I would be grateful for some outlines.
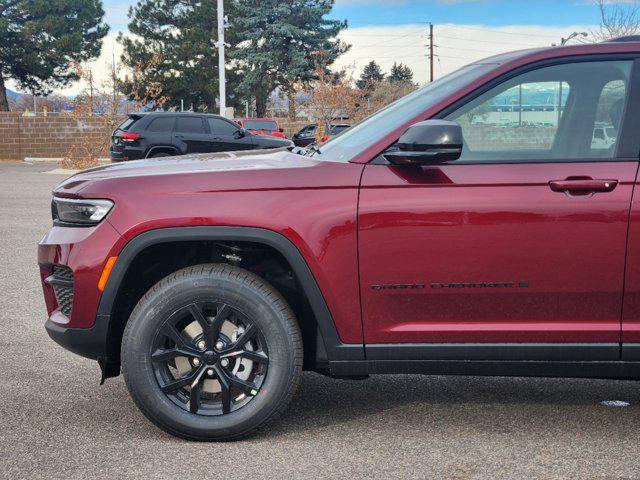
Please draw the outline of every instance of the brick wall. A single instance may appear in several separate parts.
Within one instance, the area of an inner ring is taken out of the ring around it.
[[[21,147],[21,132],[19,120],[19,116],[17,114],[9,113],[0,113],[0,159],[17,159],[22,160]]]
[[[25,117],[16,112],[0,112],[0,159],[22,160],[26,157],[47,158],[62,158],[77,144],[89,140],[93,143],[99,143],[104,145],[101,149],[101,155],[108,156],[108,141],[112,128],[101,118],[96,117],[88,118],[78,118],[65,114],[51,114],[47,116],[41,116]]]
[[[88,140],[93,145],[100,145],[100,156],[108,157],[108,148],[112,127],[103,119],[99,117],[78,118],[68,114],[50,114],[46,117],[41,115],[29,117],[24,117],[16,112],[0,112],[0,159],[9,160],[22,160],[27,157],[34,158],[63,158],[77,145]],[[310,122],[306,120],[291,121],[287,119],[278,119],[278,123],[282,127],[289,138],[295,133]]]
[[[280,118],[282,119],[277,119],[279,126],[284,129],[286,136],[290,138],[305,126],[313,122],[309,120],[290,120],[287,118]]]

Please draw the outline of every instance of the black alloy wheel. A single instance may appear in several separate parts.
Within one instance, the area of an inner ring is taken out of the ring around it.
[[[257,394],[266,375],[269,361],[267,347],[259,327],[240,311],[223,303],[198,302],[185,306],[169,317],[159,330],[150,353],[156,378],[161,389],[174,403],[187,411],[201,415],[216,415],[227,414],[244,406]],[[192,337],[188,331],[202,331]]]

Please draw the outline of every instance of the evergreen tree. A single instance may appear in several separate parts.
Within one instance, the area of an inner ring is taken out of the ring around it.
[[[413,73],[411,69],[407,66],[403,65],[402,63],[398,64],[394,62],[390,74],[387,78],[388,81],[392,83],[413,83]]]
[[[79,78],[73,66],[75,62],[85,61],[99,56],[103,37],[108,33],[108,26],[102,23],[104,12],[101,0],[0,0],[0,111],[8,111],[9,107],[6,94],[5,81],[12,78],[24,89],[34,94],[41,95],[50,93],[52,88],[66,85]]]
[[[217,22],[216,0],[140,0],[137,5],[129,9],[129,30],[136,37],[120,35],[119,40],[124,46],[122,61],[133,68],[134,76],[123,81],[123,90],[131,98],[145,99],[150,86],[157,85],[156,93],[166,99],[165,107],[179,107],[182,99],[187,107],[194,106],[197,110],[214,111],[218,95],[218,77]],[[231,19],[235,17],[234,2],[226,1],[225,7]],[[235,43],[233,29],[225,30],[226,42]],[[232,74],[227,77],[228,91],[233,93],[234,78]]]
[[[336,39],[339,32],[347,26],[346,22],[326,19],[325,16],[331,12],[335,0],[237,0],[237,11],[248,13],[233,19],[233,27],[238,36],[238,43],[231,56],[238,62],[238,67],[243,78],[239,86],[241,91],[248,97],[255,97],[258,117],[265,115],[267,97],[274,88],[279,87],[289,96],[290,116],[295,116],[295,98],[296,86],[306,84],[315,77],[315,63],[320,60],[325,67],[333,63],[338,56],[349,48]]]
[[[364,68],[359,80],[356,83],[359,89],[366,89],[371,88],[375,84],[384,80],[385,75],[382,71],[379,65],[373,60],[364,67]]]

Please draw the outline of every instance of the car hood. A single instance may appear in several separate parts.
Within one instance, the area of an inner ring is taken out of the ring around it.
[[[190,155],[175,157],[165,157],[112,164],[83,171],[63,181],[54,191],[55,195],[85,197],[89,195],[101,195],[109,199],[111,194],[125,191],[129,188],[163,191],[216,191],[254,189],[313,188],[327,186],[343,186],[352,182],[336,172],[348,169],[349,164],[321,161],[282,150],[272,150]]]

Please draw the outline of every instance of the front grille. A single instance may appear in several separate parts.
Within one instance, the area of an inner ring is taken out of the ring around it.
[[[48,283],[52,285],[59,308],[62,313],[68,317],[72,316],[71,315],[73,304],[73,283],[74,279],[73,272],[69,267],[57,265],[53,267],[53,275],[47,279]]]

